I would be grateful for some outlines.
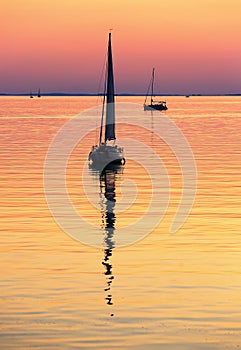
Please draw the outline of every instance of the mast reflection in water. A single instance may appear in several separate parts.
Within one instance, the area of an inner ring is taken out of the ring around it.
[[[101,202],[102,224],[105,232],[104,241],[105,248],[104,253],[104,257],[102,263],[105,268],[106,284],[105,292],[107,292],[106,300],[108,305],[113,305],[111,290],[111,285],[114,279],[114,276],[112,272],[112,266],[111,261],[112,252],[115,247],[114,235],[116,218],[115,212],[114,212],[116,200],[115,185],[116,177],[121,173],[123,169],[121,165],[113,165],[104,169],[100,175],[100,192]],[[113,314],[110,315],[113,316]]]

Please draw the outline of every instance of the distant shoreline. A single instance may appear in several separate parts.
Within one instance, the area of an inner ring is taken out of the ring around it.
[[[80,93],[66,93],[54,92],[52,93],[42,93],[41,96],[66,97],[71,97],[78,96],[76,97],[87,96],[94,96],[92,97],[99,96],[103,96],[103,94]],[[229,94],[189,94],[191,95],[185,94],[156,94],[156,96],[174,96],[193,97],[202,96],[206,97],[211,96],[241,96],[241,93],[231,93]],[[146,94],[125,93],[120,93],[122,94],[116,94],[116,96],[124,96],[131,97],[146,96]],[[0,93],[0,96],[29,96],[29,94],[25,93]],[[33,94],[33,96],[37,96],[37,94]]]

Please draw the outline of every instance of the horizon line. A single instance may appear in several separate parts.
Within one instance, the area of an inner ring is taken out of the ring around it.
[[[206,93],[194,93],[190,94],[184,93],[162,93],[164,94],[157,93],[159,94],[155,94],[155,96],[189,96],[187,97],[196,96],[241,96],[241,93],[214,93],[210,94]],[[79,93],[59,92],[48,92],[44,93],[41,93],[41,96],[102,96],[105,94],[103,93]],[[114,95],[117,96],[146,96],[146,93],[118,93]],[[0,93],[0,96],[29,96],[29,93]],[[38,94],[33,92],[32,96],[38,96]]]

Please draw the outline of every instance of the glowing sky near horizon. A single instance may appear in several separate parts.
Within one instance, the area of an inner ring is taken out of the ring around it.
[[[93,93],[100,92],[99,84],[107,49],[107,39],[109,28],[113,28],[113,51],[116,87],[117,93],[145,93],[149,82],[152,67],[156,67],[158,86],[158,93],[241,93],[241,0],[235,0],[91,0],[34,0],[2,0],[0,18],[1,32],[0,79],[0,92],[23,93],[40,88],[44,92],[60,91],[58,92]]]

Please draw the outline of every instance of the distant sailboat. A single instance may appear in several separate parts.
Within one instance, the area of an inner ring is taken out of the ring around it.
[[[148,89],[146,97],[144,103],[144,110],[153,110],[151,109],[160,110],[167,110],[168,108],[166,104],[166,101],[154,101],[154,88],[155,72],[155,68],[153,68],[152,73],[151,80]],[[150,88],[151,89],[150,100],[150,104],[147,104],[147,100],[149,95]]]
[[[28,97],[33,98],[33,95],[31,89],[30,92],[30,96]]]
[[[41,96],[40,88],[39,87],[37,97],[40,98]]]
[[[95,167],[104,167],[111,163],[115,163],[124,164],[125,160],[122,147],[118,147],[115,143],[116,138],[115,133],[115,103],[114,80],[113,65],[112,56],[111,33],[109,33],[108,48],[108,55],[106,71],[106,76],[104,96],[103,107],[98,145],[92,146],[92,150],[89,154],[89,163]],[[106,106],[106,114],[104,119],[104,110]],[[103,127],[104,129],[104,136],[103,133]]]

